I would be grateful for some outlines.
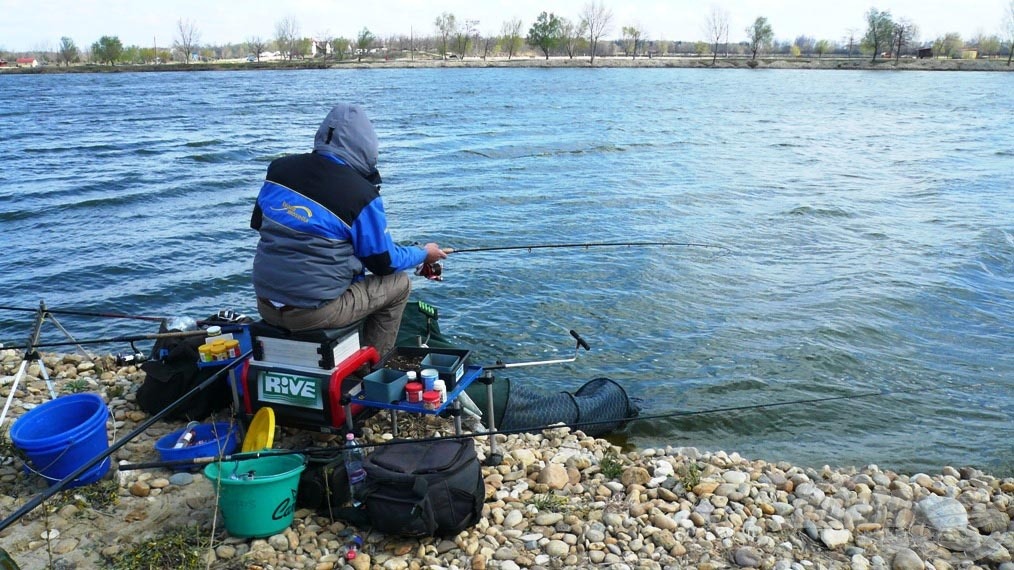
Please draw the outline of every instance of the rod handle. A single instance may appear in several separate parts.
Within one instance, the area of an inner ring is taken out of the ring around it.
[[[590,351],[590,347],[586,341],[574,330],[570,330],[570,335],[575,339],[580,347],[584,348],[586,351]]]

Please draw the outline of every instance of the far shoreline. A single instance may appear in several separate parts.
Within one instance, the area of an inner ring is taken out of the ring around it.
[[[291,61],[279,60],[255,62],[235,61],[205,62],[188,64],[176,63],[167,64],[117,65],[79,64],[66,67],[55,65],[28,67],[0,68],[0,74],[102,73],[209,71],[276,70],[311,69],[393,69],[474,68],[587,68],[648,68],[829,70],[860,71],[957,71],[1002,72],[1014,71],[1014,65],[1008,65],[1006,60],[922,59],[879,60],[874,63],[867,56],[850,58],[832,57],[823,58],[805,57],[794,58],[774,57],[760,57],[755,60],[742,57],[713,59],[709,57],[669,56],[631,58],[613,56],[596,58],[593,63],[586,55],[578,58],[557,57],[545,58],[533,57],[450,60],[401,58],[388,60],[368,59],[363,61],[351,60],[336,61],[306,60]]]

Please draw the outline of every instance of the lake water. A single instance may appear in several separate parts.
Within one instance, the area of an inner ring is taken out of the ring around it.
[[[818,467],[868,464],[904,471],[937,470],[943,465],[973,465],[1009,475],[1014,469],[1014,144],[1014,75],[997,73],[781,71],[661,69],[388,69],[315,71],[0,75],[0,241],[0,305],[33,308],[43,299],[50,308],[202,318],[221,309],[255,313],[249,272],[257,237],[247,224],[267,164],[279,155],[309,150],[316,125],[335,101],[365,103],[380,134],[385,203],[397,241],[434,241],[456,248],[563,243],[633,241],[697,242],[728,248],[638,247],[452,254],[440,283],[414,278],[415,297],[440,307],[442,328],[481,362],[569,358],[575,349],[567,330],[578,330],[593,348],[571,364],[511,370],[511,380],[566,391],[596,376],[612,377],[645,402],[645,414],[681,413],[894,390],[890,395],[689,415],[632,423],[615,441],[637,446],[684,445]],[[155,332],[152,322],[62,317],[59,322],[80,339]],[[30,331],[32,314],[0,309],[0,341],[21,344]],[[66,340],[49,323],[42,340]],[[121,344],[94,347],[107,353],[127,350]]]

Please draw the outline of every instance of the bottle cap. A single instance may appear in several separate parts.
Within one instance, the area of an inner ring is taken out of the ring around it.
[[[221,334],[221,326],[214,325],[207,328],[206,332],[207,336],[217,336]]]

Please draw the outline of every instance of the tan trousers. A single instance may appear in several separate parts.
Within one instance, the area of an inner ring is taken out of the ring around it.
[[[258,299],[258,312],[267,323],[293,331],[301,331],[326,328],[338,328],[365,319],[363,344],[375,347],[382,357],[394,348],[403,312],[408,300],[411,284],[408,276],[404,271],[385,276],[367,275],[364,280],[354,283],[337,299],[321,307],[314,309],[287,307],[278,308],[263,299]]]

